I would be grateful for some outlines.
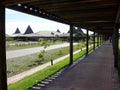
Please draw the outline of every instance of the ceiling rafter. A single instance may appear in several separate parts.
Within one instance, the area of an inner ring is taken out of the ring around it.
[[[1,4],[8,5],[13,5],[19,3],[35,3],[33,2],[38,3],[38,2],[41,3],[48,4],[53,3],[57,3],[62,1],[63,2],[74,2],[79,0],[59,0],[61,1],[57,0],[5,0],[1,2],[3,3]],[[92,1],[88,0],[81,0],[81,3],[85,3],[89,2],[100,1],[98,0],[90,0]]]
[[[118,24],[120,24],[120,4],[118,10],[115,23]]]
[[[88,9],[99,8],[103,8],[112,7],[118,5],[118,1],[112,1],[114,0],[107,2],[109,1],[99,1],[88,3],[82,3],[81,5],[81,1],[70,3],[68,3],[64,4],[66,3],[63,3],[59,4],[61,3],[53,4],[49,4],[43,5],[40,3],[36,3],[36,5],[35,6],[40,8],[38,9],[44,8],[45,10],[54,11],[59,10],[57,11],[64,10],[82,10],[86,9],[90,8]],[[70,8],[71,6],[75,8]],[[30,4],[33,5],[35,4]]]
[[[23,12],[34,15],[45,18],[52,20],[54,20],[60,22],[66,22],[70,24],[72,23],[76,26],[81,27],[88,29],[92,29],[92,28],[97,32],[106,34],[110,34],[113,32],[115,24],[118,23],[116,24],[120,23],[120,9],[119,4],[120,6],[120,0],[4,0],[3,4],[7,5],[8,7],[9,8]],[[17,6],[19,5],[24,5],[21,7]],[[27,9],[29,6],[29,10]],[[39,13],[40,12],[42,13]]]
[[[60,14],[62,18],[63,17],[67,19],[68,18],[69,19],[73,18],[77,18],[90,17],[88,18],[95,17],[102,17],[113,16],[117,13],[113,11],[109,11],[107,12],[99,12],[95,13],[97,12],[91,13],[84,13],[72,14],[74,13],[66,14],[61,14],[63,13]],[[54,13],[57,15],[60,15],[58,14]]]
[[[75,13],[93,13],[97,12],[95,13],[99,12],[110,11],[117,11],[117,7],[115,6],[111,7],[106,7],[108,8],[99,7],[101,8],[90,9],[90,8],[82,10],[78,10],[74,9],[74,11],[72,8],[68,10],[63,10],[65,9],[58,11],[60,10],[52,11],[52,12],[60,14],[61,12],[63,14],[68,12]],[[49,11],[48,9],[47,11]]]
[[[14,5],[11,7],[6,7],[8,8],[20,11],[21,12],[22,12],[33,15],[44,18],[52,20],[63,23],[67,24],[71,23],[69,21],[64,19],[60,18],[57,16],[51,13],[47,12],[46,12],[43,10],[38,10],[38,9],[31,6],[27,6],[20,4],[21,5],[17,4],[19,5]]]

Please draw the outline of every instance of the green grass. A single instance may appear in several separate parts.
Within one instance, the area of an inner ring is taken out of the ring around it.
[[[7,71],[11,73],[7,73],[7,76],[10,77],[25,71],[35,67],[43,64],[50,61],[52,59],[56,59],[65,55],[69,54],[69,47],[64,47],[62,48],[54,49],[46,51],[45,56],[45,60],[44,60],[40,62],[40,61],[37,56],[37,54],[33,54],[20,57],[9,59],[7,61]],[[74,51],[78,50],[77,47],[77,45],[74,45]],[[60,49],[62,53],[60,54],[59,55]]]
[[[118,55],[119,53],[118,58],[118,70],[119,80],[120,82],[120,38],[119,41],[119,51]]]
[[[8,90],[28,90],[29,87],[31,87],[37,83],[40,82],[48,77],[53,74],[60,70],[62,68],[63,68],[69,64],[69,58],[67,58],[57,63],[52,66],[50,66],[34,74],[24,78],[24,79],[21,80],[15,83],[8,86]],[[73,60],[74,58],[74,62],[76,60],[85,54],[85,50],[84,50],[80,52],[76,54],[75,53]]]
[[[7,41],[6,44],[6,49],[7,51],[14,50],[23,49],[27,48],[40,47],[41,46],[39,42],[30,43],[30,42],[16,41]],[[51,45],[63,43],[62,41],[58,41],[54,42],[49,42],[50,44]],[[8,45],[10,44],[16,44],[14,45]]]
[[[119,80],[120,82],[120,49],[119,47],[119,51],[118,62],[118,70]]]

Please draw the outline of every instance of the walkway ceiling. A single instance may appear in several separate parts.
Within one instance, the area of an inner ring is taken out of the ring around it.
[[[38,16],[53,20],[66,23],[67,24],[73,24],[73,25],[87,29],[98,32],[102,34],[110,35],[113,31],[115,26],[115,24],[119,24],[120,22],[120,7],[119,9],[120,4],[120,0],[3,0],[2,4],[6,5],[6,7],[12,9],[23,12],[37,16]]]

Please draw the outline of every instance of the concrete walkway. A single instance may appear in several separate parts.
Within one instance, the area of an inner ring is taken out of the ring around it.
[[[43,50],[43,47],[36,47],[34,48],[23,49],[17,50],[7,51],[6,53],[6,57],[7,59],[14,58],[22,56],[24,56],[35,53],[40,52],[38,51]],[[49,50],[63,47],[69,46],[69,43],[64,43],[62,44],[56,45],[52,45],[47,48],[46,50]],[[78,43],[74,43],[74,45],[76,44]]]
[[[61,75],[56,79],[45,87],[39,90],[119,90],[118,87],[118,77],[116,69],[114,67],[114,59],[113,54],[112,47],[110,43],[106,42],[106,43],[97,49],[92,53],[89,55],[84,59],[63,72],[63,74]]]

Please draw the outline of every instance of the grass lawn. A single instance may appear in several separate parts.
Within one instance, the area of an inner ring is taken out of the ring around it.
[[[118,55],[119,53],[118,60],[118,69],[119,81],[120,79],[120,38],[119,41],[119,51]]]
[[[63,47],[65,48],[60,48],[46,51],[45,56],[45,60],[41,61],[39,60],[36,53],[34,54],[24,56],[10,59],[7,60],[7,72],[8,70],[7,76],[10,77],[14,75],[18,74],[22,72],[30,69],[45,63],[50,61],[52,58],[53,60],[65,55],[69,54],[69,47]],[[78,50],[78,46],[76,45],[74,45],[74,51]]]

